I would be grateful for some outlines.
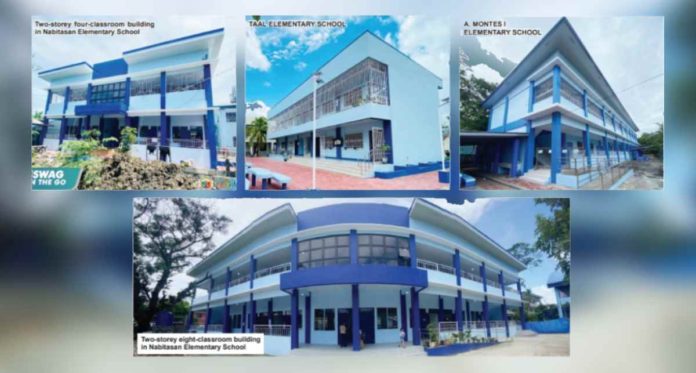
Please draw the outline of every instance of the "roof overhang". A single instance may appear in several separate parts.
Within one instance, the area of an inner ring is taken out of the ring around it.
[[[508,93],[536,71],[538,67],[558,52],[568,60],[573,62],[574,67],[597,92],[603,100],[612,105],[629,123],[638,132],[638,128],[584,45],[567,18],[563,17],[560,21],[555,24],[540,41],[504,79],[481,105],[487,108],[499,101]]]
[[[430,222],[445,230],[449,231],[464,238],[481,249],[503,262],[520,271],[526,270],[526,266],[510,254],[496,242],[468,222],[460,216],[453,213],[422,199],[418,198],[412,202],[409,213],[412,218]]]
[[[204,50],[208,50],[208,59],[212,60],[217,59],[224,34],[224,28],[220,28],[170,40],[143,47],[130,50],[123,52],[123,58],[130,64],[169,56],[175,54]]]
[[[266,233],[280,227],[297,223],[297,216],[291,205],[287,203],[275,209],[274,209],[258,218],[248,225],[242,230],[206,257],[197,263],[186,272],[188,276],[197,277],[203,275],[220,260],[238,252],[242,248],[262,236]]]
[[[42,79],[49,81],[63,78],[72,76],[91,75],[93,71],[92,66],[86,62],[83,61],[78,63],[50,69],[38,72],[38,76]]]

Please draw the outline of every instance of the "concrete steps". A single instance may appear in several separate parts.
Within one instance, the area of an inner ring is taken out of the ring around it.
[[[540,168],[536,169],[530,170],[526,173],[520,177],[520,179],[537,184],[543,185],[547,185],[549,182],[550,173],[550,169],[546,168]]]
[[[316,158],[316,167],[323,170],[345,174],[351,176],[362,178],[374,177],[374,169],[372,163],[363,163],[355,161],[348,161],[328,159],[320,158]],[[293,157],[287,160],[291,163],[308,167],[312,167],[312,159],[308,157]]]

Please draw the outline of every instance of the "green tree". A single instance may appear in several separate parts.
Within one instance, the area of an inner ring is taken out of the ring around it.
[[[44,114],[43,116],[43,111],[35,111],[33,115],[32,114],[32,119],[41,120],[43,120]]]
[[[639,137],[638,141],[641,147],[645,153],[654,155],[656,157],[661,160],[663,159],[663,155],[664,123],[657,123],[658,127],[656,131],[648,133],[644,133]]]
[[[253,145],[253,149],[252,154],[258,154],[258,153],[262,146],[266,143],[267,139],[268,122],[266,117],[256,117],[247,128],[248,133],[247,137],[249,142]]]
[[[488,111],[483,108],[481,104],[490,94],[496,88],[496,84],[487,81],[483,79],[474,77],[469,66],[460,70],[460,127],[462,131],[486,131],[488,126]]]
[[[134,202],[134,249],[134,283],[134,314],[136,333],[146,331],[150,328],[150,323],[158,312],[162,310],[163,304],[176,305],[189,295],[194,287],[190,286],[169,299],[166,293],[172,278],[191,265],[191,259],[204,257],[214,249],[213,237],[217,232],[225,233],[231,221],[228,217],[217,213],[211,206],[197,200],[177,198],[169,199],[156,199],[144,198]]]
[[[536,214],[536,227],[535,232],[537,237],[534,247],[548,256],[556,260],[566,279],[569,278],[570,266],[570,200],[566,198],[537,198],[534,202],[538,205],[545,205],[549,207],[550,215]]]
[[[133,127],[126,126],[121,131],[121,137],[119,146],[119,150],[123,153],[127,153],[131,150],[131,145],[135,143],[137,139],[137,129]]]
[[[543,253],[539,251],[536,247],[524,242],[518,242],[511,246],[507,251],[527,267],[533,267],[538,266],[541,262],[543,258]]]

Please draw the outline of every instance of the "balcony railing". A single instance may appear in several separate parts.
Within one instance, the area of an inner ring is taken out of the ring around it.
[[[430,261],[422,259],[417,259],[417,267],[428,270],[432,270],[445,273],[452,275],[456,275],[456,271],[454,267],[437,263]],[[462,272],[461,277],[480,283],[484,283],[481,277],[475,274],[467,272]],[[500,284],[494,280],[486,279],[487,286],[496,288],[500,289]]]
[[[275,336],[290,336],[291,329],[291,325],[281,324],[283,325],[255,324],[253,329],[254,333],[258,333],[266,335]]]
[[[207,330],[208,333],[222,333],[223,331],[223,324],[209,324]]]
[[[255,278],[259,278],[271,275],[290,271],[291,267],[291,263],[289,262],[285,263],[271,267],[266,268],[256,271],[255,276]]]
[[[249,281],[250,277],[249,275],[245,275],[232,279],[230,282],[230,286],[233,286],[241,284]]]

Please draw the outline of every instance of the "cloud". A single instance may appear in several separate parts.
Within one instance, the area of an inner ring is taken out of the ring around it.
[[[250,106],[246,109],[246,113],[245,118],[246,123],[251,123],[255,119],[259,117],[268,117],[268,113],[270,109],[263,101],[256,101],[247,105]]]
[[[268,81],[265,81],[263,84],[264,87],[271,87],[272,84]]]
[[[261,43],[258,37],[253,29],[247,30],[246,45],[246,52],[245,56],[246,62],[246,66],[252,69],[255,69],[263,71],[267,71],[271,68],[271,64],[268,58],[264,54],[261,47]]]
[[[530,289],[532,293],[537,295],[541,297],[542,304],[548,305],[552,304],[556,304],[555,294],[553,289],[549,288],[545,285],[539,285]]]
[[[484,79],[489,82],[500,83],[504,78],[495,70],[486,65],[482,64],[476,64],[478,65],[471,66],[472,74],[478,78]]]
[[[307,63],[306,63],[302,61],[298,61],[293,67],[294,69],[298,71],[302,71],[307,67]]]

